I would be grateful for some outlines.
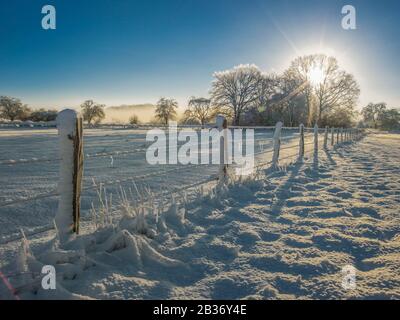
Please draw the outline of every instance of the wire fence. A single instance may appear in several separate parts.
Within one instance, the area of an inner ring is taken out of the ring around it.
[[[158,197],[191,189],[212,182],[217,182],[219,165],[206,164],[170,165],[163,169],[157,171],[155,166],[150,166],[145,161],[145,155],[148,145],[145,141],[140,141],[141,146],[130,150],[118,147],[113,139],[111,144],[103,146],[102,152],[85,152],[85,166],[90,167],[93,161],[96,170],[85,173],[85,184],[82,188],[82,197],[86,200],[82,211],[87,212],[91,209],[89,204],[96,200],[96,191],[100,186],[114,188],[116,193],[118,187],[131,183],[146,185],[163,189],[154,195]],[[276,139],[279,139],[278,155],[279,165],[283,165],[297,160],[300,156],[300,145],[303,140],[303,155],[317,152],[328,145],[334,145],[356,138],[349,133],[344,132],[347,137],[343,137],[343,130],[334,129],[334,135],[327,129],[305,128],[302,135],[300,128],[292,128],[282,127],[278,137],[273,137],[277,127],[230,127],[244,129],[254,129],[256,133],[254,141],[254,169],[260,169],[273,165],[276,151]],[[52,204],[57,205],[57,200],[60,195],[56,189],[48,192],[22,198],[13,199],[0,202],[0,218],[3,208],[18,207],[26,213],[30,208],[27,204],[46,199],[52,199]],[[60,160],[58,157],[51,158],[47,157],[38,157],[36,158],[10,159],[0,160],[0,169],[21,166],[28,164],[45,164],[50,163],[57,165]],[[124,162],[120,168],[122,177],[107,180],[107,177],[118,175],[116,171],[111,171],[108,175],[104,175],[105,179],[97,179],[106,171],[115,170],[114,162],[119,158],[124,158],[128,161],[132,160],[134,166]],[[14,232],[10,232],[4,235],[0,235],[0,244],[16,240],[21,238],[18,231],[20,226],[17,227]],[[51,219],[47,225],[38,227],[26,235],[33,235],[49,231],[54,227]],[[99,162],[101,158],[110,158],[110,162]],[[314,150],[317,141],[319,150]],[[193,145],[201,148],[202,143]],[[109,137],[102,136],[106,142]],[[84,218],[89,215],[82,214]],[[49,209],[45,205],[44,210]],[[206,145],[210,145],[209,141]]]

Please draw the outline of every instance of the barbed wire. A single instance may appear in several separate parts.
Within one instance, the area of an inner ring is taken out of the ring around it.
[[[125,182],[138,180],[142,180],[151,177],[158,176],[162,176],[168,174],[172,172],[181,171],[185,171],[189,169],[194,167],[205,166],[210,166],[213,164],[189,164],[184,166],[181,166],[176,168],[165,170],[161,170],[147,174],[139,175],[121,179],[117,179],[113,180],[96,182],[96,184],[82,188],[82,190],[88,190],[96,188],[101,185],[104,186],[118,184]]]
[[[100,186],[106,186],[125,183],[129,181],[142,180],[155,176],[163,177],[172,172],[185,171],[194,167],[205,166],[202,164],[190,164],[184,167],[179,167],[168,170],[162,170],[146,174],[134,176],[127,178],[98,182],[91,186],[84,187],[82,190],[86,190],[98,188]],[[12,205],[25,203],[31,201],[59,196],[57,190],[49,193],[23,199],[18,199],[11,201],[0,203],[0,208]],[[30,163],[33,162],[42,162],[59,161],[59,159],[41,158],[34,158],[30,159],[8,160],[0,160],[0,164]],[[130,154],[145,150],[147,150],[143,148],[139,149],[131,150],[119,150],[106,153],[87,154],[88,157],[104,157],[112,155],[119,155]],[[204,180],[196,182],[190,185],[184,185],[172,191],[174,193],[213,181],[218,179],[210,175]],[[46,232],[53,229],[52,224],[49,227],[29,234],[30,236]],[[259,163],[254,167],[257,168],[272,164],[272,160],[267,162]],[[291,154],[284,157],[280,157],[279,161],[285,160],[299,155],[297,154]],[[298,148],[298,144],[293,146],[281,147],[280,150],[284,150]],[[273,152],[273,148],[254,154],[256,155]],[[170,189],[167,185],[167,190],[155,195],[161,195],[167,193],[171,193]],[[296,139],[295,135],[281,138],[283,140]],[[18,237],[10,240],[7,240],[3,243],[8,243],[22,238]],[[314,144],[316,142],[312,141],[304,144],[305,146]],[[315,133],[305,134],[305,137],[313,136]],[[315,151],[313,150],[307,150],[304,155]],[[256,140],[257,141],[265,141],[264,137]],[[318,139],[319,142],[324,140],[324,137]],[[328,140],[331,140],[331,136],[329,132]],[[319,136],[324,133],[323,132],[319,132]],[[336,133],[333,140],[336,141]],[[272,139],[270,136],[266,139]]]
[[[147,174],[133,176],[126,178],[98,182],[94,185],[83,187],[81,191],[91,190],[97,188],[99,185],[106,186],[123,183],[125,182],[146,179],[155,176],[163,176],[172,172],[179,171],[185,171],[193,167],[202,166],[210,166],[213,164],[190,164],[184,167],[182,166],[167,170],[161,170]],[[61,195],[57,191],[53,191],[46,194],[41,194],[33,197],[13,200],[0,203],[0,208],[6,207],[12,205],[16,205],[36,200],[54,197]]]
[[[10,201],[6,201],[2,203],[0,203],[0,208],[6,207],[12,205],[16,205],[24,203],[41,199],[49,198],[57,196],[59,196],[59,193],[55,191],[45,194],[41,194],[33,197],[28,198],[18,199]]]
[[[192,184],[186,184],[180,187],[175,188],[172,190],[168,187],[160,192],[153,195],[153,198],[161,196],[167,194],[175,194],[185,190],[191,189],[197,186],[201,185],[218,180],[216,177],[210,176],[207,178]],[[40,234],[54,230],[54,224],[50,224],[46,226],[43,226],[40,230],[36,231],[30,232],[25,233],[26,235],[31,237]],[[7,244],[12,242],[17,241],[23,238],[23,234],[14,235],[16,236],[11,237],[0,242],[1,245]],[[89,216],[87,217],[82,217],[82,220],[88,222],[93,218]],[[142,205],[151,199],[146,199],[138,203],[138,204]]]
[[[148,148],[143,147],[130,150],[122,149],[108,152],[86,153],[85,155],[85,159],[99,158],[106,157],[117,156],[121,156],[146,152]],[[58,162],[62,159],[58,158],[40,158],[32,157],[34,158],[20,159],[8,159],[0,160],[0,165],[15,165],[24,164],[39,163]],[[266,137],[264,138],[254,139],[255,143],[262,141],[267,141],[273,138],[271,137]],[[287,136],[281,138],[281,141],[295,139],[295,136]],[[210,145],[210,141],[205,144],[197,144],[189,145],[189,147]],[[164,148],[156,148],[159,150],[169,150],[168,146]],[[308,134],[307,136],[313,134]]]
[[[130,181],[141,180],[156,176],[162,176],[168,174],[172,172],[181,171],[185,171],[195,166],[204,166],[204,164],[190,164],[184,167],[179,167],[167,170],[161,170],[147,174],[139,175],[126,178],[98,182],[99,185],[111,185],[118,184]],[[7,206],[16,205],[36,200],[54,197],[59,195],[57,191],[53,191],[46,194],[41,194],[33,197],[22,199],[18,199],[1,203],[0,204],[0,208],[7,207]],[[253,154],[257,155],[271,153],[274,151],[272,148]],[[96,184],[91,186],[83,187],[82,191],[93,189],[98,187]],[[281,150],[289,149],[294,148],[299,146],[294,145],[293,146],[281,148]],[[91,157],[100,156],[105,156],[105,154],[96,154]],[[124,151],[127,153],[132,153],[138,150],[133,150],[131,151]],[[305,145],[312,144],[312,143],[305,144]],[[50,158],[45,160],[51,160]],[[109,155],[110,153],[106,154]]]
[[[0,165],[10,165],[25,164],[36,163],[55,162],[60,161],[60,159],[58,158],[31,158],[27,159],[14,159],[2,160],[0,161]]]
[[[161,177],[173,171],[186,170],[193,167],[204,166],[203,164],[189,164],[188,166],[175,168],[168,170],[163,170],[143,175],[135,176],[124,179],[118,179],[104,182],[99,182],[91,186],[86,187],[81,190],[86,190],[108,185],[119,184],[129,181],[133,181],[143,179],[157,175],[161,176]],[[211,175],[205,179],[189,185],[186,184],[171,191],[169,187],[159,193],[155,194],[155,196],[171,193],[177,193],[183,190],[187,190],[206,183],[219,180]],[[58,192],[52,192],[50,193],[40,195],[26,199],[20,199],[0,204],[0,208],[9,205],[23,203],[34,200],[59,196]],[[53,230],[54,226],[52,224],[38,231],[29,233],[28,235],[32,236]],[[0,242],[0,244],[4,244],[19,240],[23,236],[17,236],[10,239]],[[256,168],[264,167],[273,163],[272,161],[258,163],[255,167]],[[297,153],[278,158],[281,161],[298,156],[298,153]],[[299,146],[294,145],[286,148],[281,148],[281,150],[296,148]],[[308,154],[314,152],[312,148],[311,150],[305,151],[304,154]],[[308,145],[314,144],[314,140],[313,142],[305,143],[305,146]],[[271,148],[268,152],[274,151]],[[318,140],[321,141],[325,139],[323,138]],[[88,221],[90,221],[89,217]]]

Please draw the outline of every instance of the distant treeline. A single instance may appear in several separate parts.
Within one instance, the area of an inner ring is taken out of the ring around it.
[[[56,119],[58,112],[57,110],[50,110],[43,108],[33,110],[26,105],[22,103],[20,99],[4,96],[0,96],[0,118],[5,119],[12,121],[16,120],[27,121],[29,120],[35,122],[46,122],[53,121]]]
[[[364,126],[376,129],[391,130],[400,130],[400,110],[393,108],[387,108],[386,103],[371,103],[362,109],[363,123]]]
[[[360,126],[387,129],[400,129],[400,115],[398,109],[388,109],[385,103],[371,104],[362,109],[361,113],[356,110],[360,92],[358,83],[353,75],[340,68],[336,58],[320,54],[315,54],[295,58],[286,70],[280,74],[262,72],[256,65],[240,65],[231,69],[214,73],[209,97],[190,97],[182,117],[178,117],[178,104],[175,99],[162,97],[155,106],[153,123],[168,124],[172,119],[184,124],[204,124],[212,122],[217,114],[224,114],[232,125],[251,125],[270,126],[281,120],[286,126],[298,126],[302,123],[310,127],[316,124],[321,127],[351,127],[356,125]],[[38,121],[49,121],[55,119],[56,111],[43,109],[36,111],[32,111],[18,99],[2,96],[0,100],[0,117],[12,120],[16,119]],[[97,103],[92,100],[87,100],[81,104],[81,109],[84,120],[91,126],[102,122],[105,118],[105,105]],[[143,122],[139,114],[126,114],[126,122],[134,125]]]

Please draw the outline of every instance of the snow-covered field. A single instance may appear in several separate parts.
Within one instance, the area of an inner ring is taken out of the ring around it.
[[[24,228],[25,232],[29,234],[52,227],[58,200],[58,196],[40,197],[48,194],[57,193],[57,185],[59,173],[58,148],[58,138],[56,129],[20,129],[16,130],[0,130],[0,148],[3,152],[0,157],[0,244],[20,236],[20,228]],[[145,158],[145,151],[150,142],[146,142],[146,130],[93,130],[84,130],[84,149],[85,157],[82,202],[83,219],[88,216],[93,201],[96,205],[98,187],[93,187],[93,180],[97,185],[101,183],[106,185],[107,192],[115,195],[121,186],[131,185],[133,180],[138,185],[147,186],[157,193],[168,192],[206,180],[217,173],[218,169],[215,165],[184,166],[180,165],[170,165],[152,166],[148,164]],[[256,131],[256,152],[271,149],[272,143],[272,129]],[[290,138],[283,141],[283,144],[298,144],[296,133],[292,130],[283,130],[283,136]],[[256,157],[262,161],[267,161],[271,159],[272,153],[263,153]],[[281,152],[293,154],[298,151],[289,149]],[[36,197],[40,199],[29,201],[24,200]],[[308,139],[312,139],[310,132]]]
[[[285,299],[400,298],[400,135],[368,135],[361,141],[320,152],[318,167],[309,156],[303,163],[294,163],[277,171],[261,168],[256,175],[245,180],[233,181],[226,187],[191,188],[191,192],[174,194],[171,206],[152,200],[138,210],[127,205],[114,209],[108,214],[116,218],[95,230],[89,214],[84,234],[62,249],[52,231],[30,236],[21,251],[21,241],[10,241],[0,246],[0,266],[2,273],[18,291],[17,295],[22,298],[175,299]],[[50,192],[57,186],[57,163],[38,164],[37,170],[46,169],[45,176],[38,174],[31,163],[23,173],[11,166],[1,169],[1,201],[9,201],[21,196],[21,191],[31,186],[34,192]],[[114,168],[104,169],[110,161],[110,157],[96,158],[85,167],[86,185],[91,183],[91,177],[96,176],[99,181],[124,178],[136,173],[153,172],[157,169],[145,165],[142,159],[130,155],[114,162]],[[1,208],[0,215],[3,236],[22,226],[26,230],[51,222],[57,204],[52,205],[34,210],[31,204],[21,204],[18,210]],[[29,144],[16,133],[0,138],[1,148],[5,150],[21,150],[21,154],[3,153],[2,158],[12,159],[31,158],[24,152],[39,150],[48,150],[41,157],[57,157],[55,132],[29,133]],[[143,136],[139,137],[139,133],[111,132],[107,135],[87,131],[85,153],[109,152],[110,148],[121,149],[122,143],[126,143],[126,148],[143,147]],[[215,172],[215,168],[199,168],[172,174],[159,180],[153,177],[148,183],[152,188],[184,187],[202,179]],[[38,274],[41,264],[55,264],[57,272],[57,291],[39,289]],[[342,268],[349,265],[356,268],[356,289],[345,289],[342,285],[343,277]],[[0,281],[0,298],[13,298],[8,289]],[[95,191],[84,194],[83,208],[96,197]],[[262,133],[261,138],[267,142],[272,133]],[[293,140],[289,139],[293,145],[297,144],[297,136],[291,132]],[[262,160],[268,160],[268,155],[261,154]],[[292,155],[298,150],[284,150]]]

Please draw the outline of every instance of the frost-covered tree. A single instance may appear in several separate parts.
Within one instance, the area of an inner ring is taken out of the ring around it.
[[[322,54],[315,54],[296,58],[291,64],[289,68],[285,73],[285,77],[292,78],[296,78],[300,81],[298,89],[303,91],[307,102],[308,124],[317,121],[321,125],[322,118],[338,108],[354,108],[360,94],[360,90],[357,82],[353,76],[340,68],[336,58],[327,56]]]
[[[178,104],[176,100],[162,97],[157,103],[156,109],[155,112],[155,117],[164,124],[167,125],[169,120],[175,120],[177,115],[177,113],[176,109],[178,108]]]
[[[211,103],[211,99],[191,97],[188,103],[188,107],[184,113],[184,121],[192,121],[197,122],[203,125],[208,122],[219,112],[219,108],[212,105]]]
[[[55,110],[47,110],[43,108],[39,108],[41,109],[33,111],[32,112],[29,117],[29,121],[30,120],[37,122],[44,121],[42,122],[52,121],[56,120],[56,119],[58,112]]]
[[[213,104],[222,108],[227,108],[231,111],[234,125],[240,125],[240,121],[243,114],[253,106],[254,106],[259,98],[259,89],[262,79],[262,74],[258,67],[254,65],[239,65],[232,69],[214,73],[214,79],[212,83],[211,95]]]
[[[16,98],[5,96],[0,96],[0,117],[13,121],[17,119],[22,120],[26,120],[30,113],[31,112],[29,108],[21,102],[21,100]]]
[[[379,114],[378,119],[379,123],[379,127],[383,129],[388,130],[400,129],[400,111],[397,109],[388,109],[390,110],[385,110]]]
[[[384,112],[386,111],[387,107],[386,103],[382,102],[380,103],[370,103],[365,107],[362,109],[361,113],[363,117],[364,122],[369,126],[371,126],[375,129],[378,129],[379,119]]]
[[[140,124],[138,123],[140,122],[139,119],[137,115],[132,115],[129,119],[129,124],[134,125]]]
[[[356,118],[357,114],[354,110],[353,108],[342,107],[338,107],[323,116],[321,120],[320,126],[323,127],[327,126],[331,127],[340,128],[348,128],[352,127],[356,125]]]
[[[96,103],[92,100],[87,100],[81,104],[82,112],[83,119],[90,125],[92,121],[97,123],[101,121],[101,120],[105,118],[105,113],[104,111],[105,105],[100,104]]]
[[[288,126],[297,126],[301,123],[307,123],[307,108],[306,97],[303,91],[298,89],[300,85],[298,79],[282,76],[276,78],[275,83],[276,81],[274,93],[270,98],[268,114],[271,121],[267,121],[269,125],[275,125],[279,120]]]
[[[315,91],[318,115],[318,121],[321,122],[324,113],[329,113],[339,108],[353,109],[356,104],[360,94],[359,86],[353,75],[348,73],[345,71],[340,69],[336,58],[319,55],[316,58],[317,68],[322,69],[320,82],[315,85]]]
[[[304,56],[302,57],[298,57],[292,61],[288,69],[284,73],[282,77],[287,82],[292,84],[296,83],[296,86],[292,88],[292,92],[288,92],[286,95],[289,97],[297,96],[296,95],[301,93],[305,98],[306,103],[305,104],[306,123],[309,127],[313,121],[313,93],[311,83],[309,80],[309,76],[312,66],[313,62],[311,56]]]

